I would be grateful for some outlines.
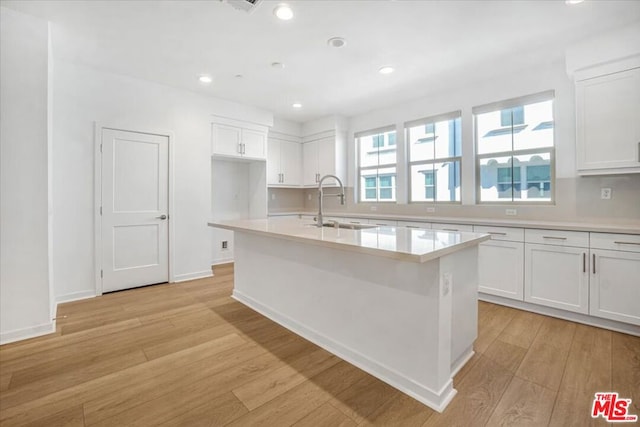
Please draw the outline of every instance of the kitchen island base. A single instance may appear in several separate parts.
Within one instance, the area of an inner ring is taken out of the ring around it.
[[[437,411],[442,411],[455,395],[452,377],[473,355],[473,343],[477,335],[477,245],[471,245],[426,262],[406,261],[373,254],[327,247],[320,245],[247,232],[235,229],[235,281],[233,297],[272,320],[387,383]]]

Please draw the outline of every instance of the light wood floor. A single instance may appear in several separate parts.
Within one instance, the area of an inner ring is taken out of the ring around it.
[[[44,426],[168,426],[173,425],[196,426],[332,426],[377,425],[400,426],[521,426],[525,425],[580,426],[606,423],[589,418],[593,395],[597,391],[618,391],[622,397],[634,399],[631,413],[640,415],[640,338],[485,303],[479,305],[479,336],[475,344],[476,355],[453,380],[458,393],[445,412],[440,415],[382,382],[290,332],[231,299],[233,265],[217,268],[216,277],[179,284],[148,287],[61,305],[58,310],[58,333],[0,347],[0,425]]]

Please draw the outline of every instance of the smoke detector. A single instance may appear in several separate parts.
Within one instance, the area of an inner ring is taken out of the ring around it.
[[[234,8],[238,10],[244,11],[249,13],[253,11],[263,0],[219,0],[222,2],[226,2]]]

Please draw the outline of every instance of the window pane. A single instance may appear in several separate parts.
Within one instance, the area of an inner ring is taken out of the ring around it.
[[[481,201],[501,201],[522,200],[551,201],[551,180],[550,153],[540,153],[532,155],[519,155],[512,158],[510,156],[485,159],[480,160]]]
[[[388,145],[391,146],[395,145],[396,143],[396,133],[394,132],[390,132],[388,135]]]
[[[476,133],[478,154],[496,153],[527,149],[550,147],[554,146],[553,133],[553,100],[541,102],[508,109],[476,115]],[[510,124],[513,117],[513,125]]]
[[[411,166],[411,202],[440,201],[453,202],[460,201],[460,161],[454,161],[450,162],[439,162]]]
[[[520,184],[516,182],[517,180],[512,181],[512,176],[519,177],[519,171],[514,173],[512,166],[512,156],[506,156],[504,157],[498,157],[480,160],[480,201],[496,201],[513,200],[514,190],[519,193],[520,189]]]
[[[522,171],[522,177],[527,180],[525,182],[523,178],[522,186],[523,190],[521,194],[521,200],[550,201],[552,188],[551,177],[550,153],[541,153],[532,155],[519,155],[514,158],[520,163]]]
[[[360,200],[365,201],[396,201],[396,178],[395,180],[396,169],[394,165],[393,167],[365,170],[360,172]]]
[[[514,150],[519,150],[532,149],[546,147],[552,147],[554,143],[553,114],[553,101],[551,100],[524,106],[524,128],[521,132],[514,133]],[[541,123],[545,125],[540,127]]]
[[[438,158],[447,158],[461,156],[461,119],[457,118],[428,124],[415,126],[408,129],[409,145],[409,156],[411,162],[430,160]]]

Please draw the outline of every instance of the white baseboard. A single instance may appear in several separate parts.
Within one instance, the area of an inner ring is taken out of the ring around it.
[[[478,293],[479,300],[506,306],[562,319],[593,326],[637,336],[640,336],[640,327],[635,325],[620,322],[572,312],[525,302],[482,293]]]
[[[209,270],[191,273],[176,275],[174,277],[173,282],[180,282],[198,279],[204,278],[211,277],[213,276],[212,272],[209,268]]]
[[[53,333],[56,331],[56,325],[55,321],[53,321],[48,323],[22,329],[0,333],[0,345],[5,344]]]
[[[227,259],[222,259],[214,260],[211,265],[213,266],[218,265],[231,263],[235,262],[233,258],[225,258]]]
[[[96,296],[95,290],[91,290],[89,291],[84,291],[74,292],[69,294],[61,295],[56,297],[56,304],[59,304],[79,300],[85,299],[92,298]]]

